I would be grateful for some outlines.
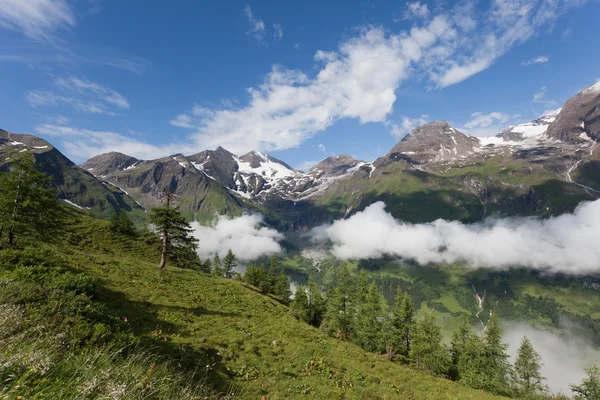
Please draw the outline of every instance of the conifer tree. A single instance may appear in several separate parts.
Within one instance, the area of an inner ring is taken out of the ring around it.
[[[165,207],[160,207],[152,208],[150,215],[150,219],[161,239],[161,258],[159,268],[164,269],[166,265],[167,258],[169,254],[175,258],[182,256],[189,260],[190,256],[190,251],[195,251],[198,245],[198,239],[194,238],[191,234],[193,230],[190,225],[176,208],[172,206],[175,195],[166,189],[163,193],[165,198]]]
[[[414,332],[412,338],[409,356],[414,366],[417,368],[429,371],[433,374],[438,375],[446,374],[449,366],[450,358],[448,350],[442,341],[442,331],[441,326],[437,324],[437,317],[435,313],[430,311],[426,311],[422,319],[418,320],[415,324]]]
[[[222,276],[223,274],[222,262],[218,252],[216,252],[213,259],[212,268],[214,274],[218,276]]]
[[[381,349],[381,333],[382,327],[381,320],[382,300],[380,292],[377,286],[373,282],[367,287],[363,302],[360,307],[356,320],[356,325],[354,342],[367,351],[374,352]]]
[[[305,286],[298,286],[295,293],[294,297],[290,305],[290,313],[295,317],[300,320],[309,323],[309,302]]]
[[[487,377],[483,373],[486,367],[485,346],[482,339],[478,336],[474,334],[473,335],[469,335],[458,355],[458,359],[456,367],[459,382],[467,386],[478,389],[482,389],[486,388],[487,382]]]
[[[285,302],[288,303],[291,295],[290,283],[286,275],[281,270],[277,276],[273,288],[273,294],[281,299]]]
[[[517,357],[514,364],[514,383],[516,386],[516,391],[519,398],[530,398],[542,395],[545,391],[545,387],[541,382],[546,379],[541,375],[541,357],[535,350],[532,344],[527,337],[523,337],[522,341],[517,353]]]
[[[450,378],[456,380],[460,380],[460,374],[459,361],[466,352],[467,351],[467,347],[472,339],[475,335],[472,330],[468,317],[464,315],[458,328],[453,333],[450,350],[451,356],[451,361]]]
[[[407,360],[410,352],[411,338],[411,332],[414,327],[414,307],[411,299],[407,292],[403,294],[401,288],[398,287],[395,298],[395,302],[392,320],[392,326],[393,334],[395,338],[393,344],[396,352],[403,360]]]
[[[116,232],[128,235],[135,235],[136,233],[135,226],[133,222],[125,212],[121,211],[112,214],[110,219],[111,225],[111,229]]]
[[[211,269],[212,264],[211,260],[208,258],[207,257],[205,261],[201,263],[200,270],[203,272],[207,273],[211,273],[212,269],[212,267]]]
[[[308,323],[313,326],[318,327],[321,325],[326,309],[326,303],[321,292],[321,289],[317,283],[312,280],[310,276],[307,284],[308,306]]]
[[[6,243],[12,247],[18,239],[38,239],[49,238],[58,229],[59,223],[58,204],[56,192],[51,186],[51,178],[39,170],[35,164],[34,156],[29,153],[23,153],[13,160],[9,172],[0,174],[0,239],[6,234]]]
[[[233,253],[231,249],[229,249],[227,254],[223,261],[223,269],[225,277],[230,279],[232,277],[233,269],[237,266],[235,254]]]
[[[326,316],[327,326],[327,330],[343,340],[349,340],[352,329],[354,314],[352,299],[354,295],[353,290],[355,285],[346,266],[342,264],[337,271],[334,282],[333,287],[327,300],[328,307]]]
[[[579,385],[571,385],[570,387],[572,391],[576,394],[576,399],[587,400],[596,400],[600,399],[600,369],[595,365],[585,370],[587,373],[587,377],[583,379]]]
[[[510,369],[509,356],[506,351],[508,346],[502,342],[502,336],[503,332],[496,314],[492,314],[486,327],[484,339],[484,356],[485,360],[482,375],[484,379],[484,385],[483,389],[492,393],[502,395],[510,395],[508,378],[510,373]]]

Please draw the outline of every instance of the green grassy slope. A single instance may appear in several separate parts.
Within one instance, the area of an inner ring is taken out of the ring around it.
[[[100,359],[113,367],[94,371],[117,371],[122,368],[122,376],[107,374],[119,382],[134,382],[133,376],[139,378],[138,387],[132,383],[125,388],[148,387],[148,381],[163,389],[162,395],[148,395],[144,398],[185,398],[174,387],[183,387],[195,381],[200,387],[192,387],[198,395],[186,398],[215,398],[214,390],[238,398],[257,399],[264,395],[267,399],[312,398],[409,399],[490,399],[496,397],[392,363],[381,356],[367,353],[355,346],[332,338],[290,316],[287,307],[241,283],[196,272],[169,267],[166,271],[158,270],[156,244],[149,236],[136,239],[111,234],[107,223],[74,213],[68,232],[61,240],[60,247],[46,246],[46,251],[64,260],[66,269],[98,280],[91,300],[80,305],[90,310],[98,306],[120,333],[102,335],[100,326],[91,330],[97,334],[80,334],[85,340],[73,341],[75,346],[66,351],[72,362],[86,363],[86,354],[99,351],[100,338],[110,337],[134,339],[156,359],[143,368],[143,363],[117,357]],[[15,397],[23,393],[32,399],[41,390],[57,398],[59,387],[52,382],[70,382],[69,387],[76,388],[92,378],[90,374],[77,373],[60,363],[50,363],[46,375],[54,378],[50,380],[25,370],[16,378],[20,383],[12,387],[0,387],[0,392]],[[0,251],[0,282],[16,282],[33,270],[26,262],[14,272],[15,252],[10,258],[5,251]],[[70,324],[68,319],[60,327],[68,337],[78,338],[76,327],[83,326],[81,322]],[[37,306],[28,306],[28,312],[53,309],[38,298]],[[14,355],[6,352],[16,348],[8,346],[1,354],[2,361]],[[80,318],[93,318],[78,308],[74,314]],[[164,382],[170,375],[173,379],[170,386]],[[78,350],[83,342],[87,353]],[[13,297],[0,297],[5,303]],[[173,360],[165,365],[161,360]],[[0,376],[4,372],[0,361]],[[18,340],[16,332],[11,338]],[[142,398],[125,396],[120,398]]]

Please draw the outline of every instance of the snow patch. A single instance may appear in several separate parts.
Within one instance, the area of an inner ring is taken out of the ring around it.
[[[83,207],[72,202],[66,199],[64,199],[62,200],[69,204],[73,206],[82,210],[84,210],[84,207]]]
[[[599,81],[594,84],[580,91],[581,94],[589,94],[599,92],[600,94],[600,81]]]
[[[34,149],[45,149],[49,147],[50,146],[45,145],[43,146],[33,146]]]

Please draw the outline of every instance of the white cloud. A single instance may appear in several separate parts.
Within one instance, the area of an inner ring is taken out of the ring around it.
[[[75,25],[75,18],[74,13],[68,1],[64,0],[2,0],[0,3],[0,27],[21,31],[25,35],[36,40],[52,40],[51,36],[53,31],[61,27],[69,27]]]
[[[277,254],[282,251],[279,241],[283,240],[283,235],[274,229],[262,226],[262,217],[258,215],[245,215],[237,218],[229,218],[225,216],[219,216],[217,222],[212,226],[202,226],[197,222],[192,222],[193,236],[199,239],[198,253],[202,259],[213,256],[217,252],[223,257],[230,248],[240,261],[251,261],[261,256]]]
[[[395,137],[399,138],[411,132],[415,128],[422,125],[426,124],[429,120],[429,116],[424,114],[418,118],[412,119],[408,117],[404,116],[400,124],[391,124],[391,129],[392,133]]]
[[[571,36],[572,36],[573,32],[571,28],[568,28],[562,32],[560,38],[563,43],[568,41]]]
[[[319,143],[318,148],[321,152],[326,152],[326,148],[324,144],[320,144]]]
[[[70,105],[75,109],[86,113],[103,114],[114,114],[111,108],[130,109],[130,104],[126,98],[114,90],[96,83],[81,78],[74,77],[60,78],[54,82],[61,94],[45,90],[33,90],[27,93],[25,97],[29,104],[33,107],[38,107],[50,105],[55,106],[65,104]]]
[[[546,56],[540,56],[538,57],[537,57],[527,61],[522,61],[521,64],[523,66],[529,66],[533,64],[543,64],[548,62],[549,60],[550,59]]]
[[[308,160],[302,162],[298,165],[297,165],[296,169],[304,172],[309,171],[312,167],[318,163],[320,162],[316,160]]]
[[[264,22],[260,19],[255,17],[250,6],[249,5],[243,9],[244,13],[250,26],[250,30],[248,31],[248,35],[254,38],[259,41],[263,42],[266,32],[266,28]]]
[[[281,25],[279,24],[274,24],[273,26],[274,32],[273,36],[275,41],[279,41],[282,40],[283,36],[283,29]]]
[[[528,39],[552,22],[572,4],[566,0],[494,0],[491,8],[486,11],[479,10],[468,1],[432,16],[428,7],[429,17],[406,31],[392,32],[376,26],[363,27],[359,35],[342,42],[336,51],[316,51],[315,56],[315,67],[306,71],[296,70],[274,65],[262,84],[248,89],[249,103],[241,107],[194,108],[174,117],[170,122],[175,126],[191,130],[195,141],[210,149],[219,145],[239,153],[251,150],[271,151],[296,147],[309,138],[326,129],[340,119],[357,119],[360,123],[377,122],[394,126],[387,121],[396,100],[396,91],[411,74],[428,78],[431,86],[439,88],[458,83],[491,66],[497,58]],[[406,132],[403,121],[392,129],[398,136]],[[425,15],[424,4],[412,2],[415,12]],[[250,9],[245,9],[249,20],[257,22]],[[252,24],[262,33],[261,24]]]
[[[558,104],[553,100],[547,100],[545,99],[547,92],[547,88],[545,87],[541,87],[537,92],[533,94],[533,98],[532,102],[534,103],[543,104],[549,107],[558,107]]]
[[[404,15],[405,19],[411,19],[416,17],[419,18],[427,18],[429,15],[429,10],[427,4],[421,4],[419,0],[418,2],[408,3],[407,8]]]
[[[504,130],[509,122],[514,122],[521,115],[512,115],[501,112],[492,112],[488,114],[484,114],[480,112],[476,112],[471,115],[471,119],[461,128],[464,132],[474,136],[484,137],[496,135]]]
[[[38,134],[60,138],[66,154],[72,159],[76,161],[84,161],[98,154],[114,151],[119,151],[134,157],[144,159],[153,159],[162,157],[169,154],[182,153],[184,152],[189,153],[189,146],[186,144],[180,144],[176,143],[163,146],[157,146],[146,143],[118,133],[107,131],[97,131],[86,129],[81,129],[60,125],[44,124],[36,127],[35,129]]]
[[[378,258],[386,255],[416,260],[420,264],[465,262],[473,267],[494,268],[527,267],[545,270],[549,272],[560,272],[572,274],[587,274],[600,272],[600,248],[597,244],[597,238],[600,234],[600,200],[593,202],[585,202],[579,205],[573,214],[567,214],[543,220],[535,218],[488,219],[482,222],[468,225],[453,221],[438,220],[432,223],[412,224],[397,221],[384,210],[384,203],[378,202],[345,220],[336,221],[332,225],[319,228],[312,232],[316,240],[330,239],[333,244],[333,254],[342,259],[361,259]]]

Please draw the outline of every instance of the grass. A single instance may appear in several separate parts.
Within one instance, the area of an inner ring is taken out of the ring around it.
[[[368,353],[353,345],[330,337],[290,316],[287,306],[239,282],[172,267],[162,270],[156,269],[157,249],[150,237],[132,238],[113,234],[106,223],[73,213],[73,221],[61,244],[0,253],[0,279],[15,290],[0,297],[3,312],[23,322],[16,331],[7,331],[14,324],[0,323],[8,340],[1,340],[0,375],[9,382],[0,387],[0,397],[31,399],[43,392],[45,398],[108,398],[138,399],[235,397],[253,399],[329,398],[384,399],[491,399],[496,397],[390,362],[384,356]],[[30,291],[51,294],[30,298],[23,294]],[[84,390],[94,390],[92,395],[83,396]],[[7,370],[8,359],[13,365]]]

